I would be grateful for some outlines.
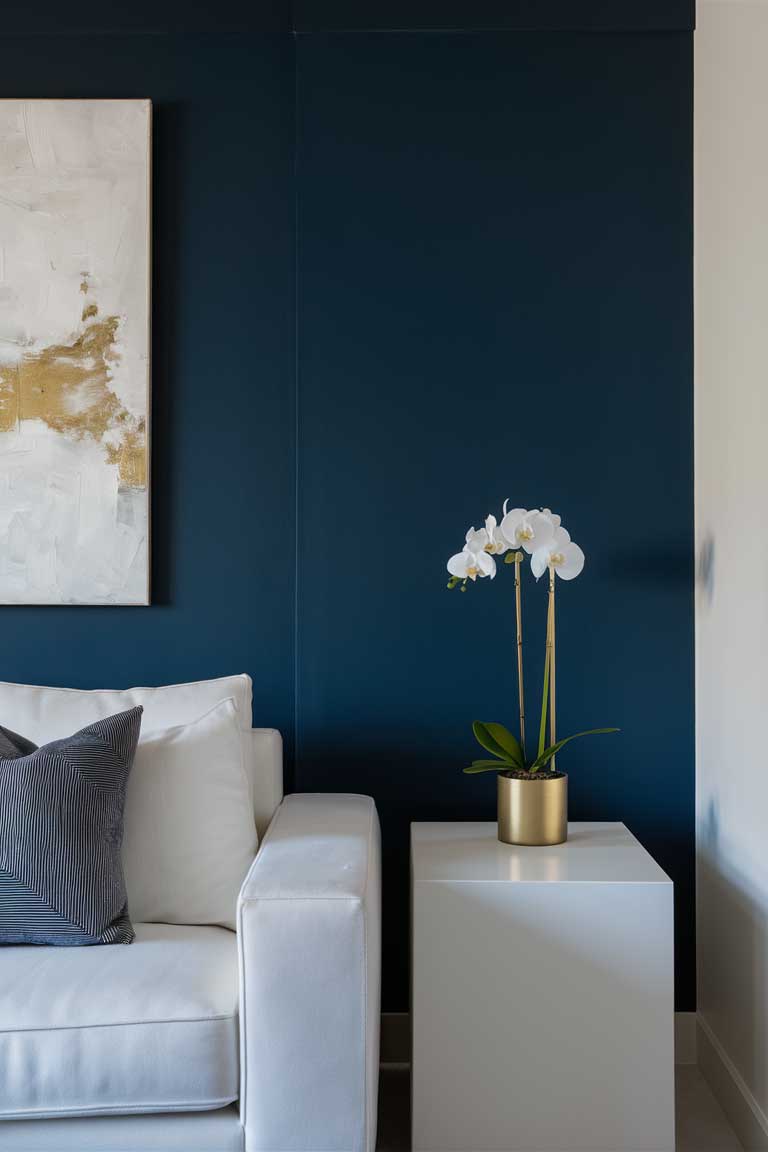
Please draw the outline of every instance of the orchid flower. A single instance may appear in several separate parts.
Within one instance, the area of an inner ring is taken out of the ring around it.
[[[553,538],[543,547],[536,550],[531,557],[531,569],[537,581],[550,566],[559,577],[566,580],[570,580],[578,576],[584,567],[585,559],[584,553],[578,545],[572,542],[569,534],[566,529],[559,526],[555,529]]]
[[[489,514],[486,518],[484,528],[477,530],[473,527],[469,529],[465,538],[467,547],[476,552],[483,551],[491,555],[501,555],[509,549],[510,545],[501,532],[495,516]]]
[[[507,512],[507,501],[504,501],[504,515],[500,525],[501,533],[512,548],[523,548],[527,553],[531,554],[547,546],[553,539],[556,528],[552,516],[545,511],[517,508]]]
[[[496,574],[496,562],[481,546],[477,551],[473,549],[468,542],[460,553],[453,555],[446,564],[450,575],[458,580],[470,579],[474,582],[478,576],[482,578],[490,576],[492,580]]]
[[[501,534],[495,517],[489,514],[483,528],[476,530],[473,525],[465,535],[465,545],[461,553],[452,556],[448,562],[448,571],[455,580],[475,580],[478,576],[482,578],[488,576],[492,579],[496,576],[496,563],[492,556],[502,554],[509,549],[508,543]]]

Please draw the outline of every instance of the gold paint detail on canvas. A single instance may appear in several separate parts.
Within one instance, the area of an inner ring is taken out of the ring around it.
[[[13,432],[18,424],[18,393],[17,376],[18,370],[16,365],[10,366],[0,366],[0,432]]]
[[[50,345],[39,350],[25,352],[17,364],[0,366],[0,432],[13,431],[21,421],[39,419],[56,431],[78,440],[87,437],[104,442],[109,464],[117,465],[120,486],[126,488],[147,488],[147,450],[146,421],[130,414],[110,387],[111,367],[120,357],[115,344],[120,317],[112,316],[99,319],[97,305],[89,302],[83,309],[84,328],[70,343]]]
[[[135,427],[125,431],[118,445],[107,444],[106,449],[108,462],[118,466],[121,486],[127,488],[147,488],[146,422],[140,419]]]

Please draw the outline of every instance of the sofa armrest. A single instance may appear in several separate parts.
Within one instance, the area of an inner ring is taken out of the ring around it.
[[[247,1152],[375,1152],[378,1081],[380,986],[380,834],[375,804],[366,796],[296,793],[287,797],[278,809],[241,890],[238,907],[241,1055],[241,1115]]]

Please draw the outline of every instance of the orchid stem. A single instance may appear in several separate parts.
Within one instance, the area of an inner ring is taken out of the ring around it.
[[[549,611],[547,612],[547,632],[545,656],[541,711],[537,757],[541,757],[544,751],[546,744],[546,728],[549,682],[550,661],[549,656],[550,644]]]
[[[523,668],[523,649],[522,626],[521,597],[521,565],[523,557],[521,553],[515,553],[515,594],[516,616],[518,689],[519,701],[520,739],[523,760],[525,764],[525,714]]]
[[[554,566],[550,566],[549,570],[548,637],[548,655],[550,688],[549,699],[550,747],[556,743],[556,642],[555,635],[556,631],[555,622],[555,573]],[[551,771],[556,771],[554,755],[549,763]]]

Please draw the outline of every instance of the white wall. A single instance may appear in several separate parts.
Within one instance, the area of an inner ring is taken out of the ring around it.
[[[696,173],[696,528],[700,569],[697,596],[698,1007],[702,1023],[701,1060],[747,1147],[768,1147],[768,862],[768,0],[698,0],[695,43]]]

